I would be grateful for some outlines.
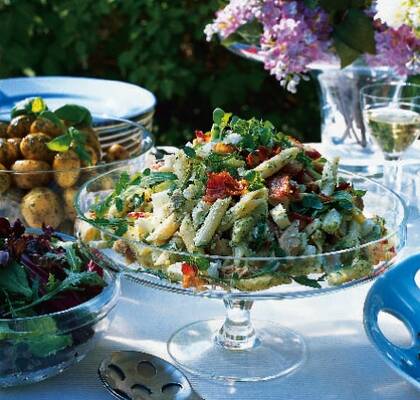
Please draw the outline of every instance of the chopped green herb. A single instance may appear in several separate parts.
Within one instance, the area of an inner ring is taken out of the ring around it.
[[[196,153],[194,149],[192,147],[188,146],[187,146],[183,148],[184,153],[188,156],[187,157],[191,158],[195,158],[196,157]]]

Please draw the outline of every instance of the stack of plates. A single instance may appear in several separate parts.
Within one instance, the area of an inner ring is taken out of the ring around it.
[[[100,116],[107,116],[115,118],[127,119],[141,123],[149,132],[152,128],[154,111],[156,101],[155,96],[148,90],[132,84],[117,81],[98,79],[71,77],[33,77],[29,78],[15,78],[0,80],[0,120],[9,121],[11,110],[17,102],[29,97],[41,96],[45,99],[50,109],[54,110],[62,105],[70,103],[77,104],[87,107],[94,114]],[[109,131],[115,129],[115,121],[114,126],[104,125],[98,129],[101,140],[105,148],[111,141]]]

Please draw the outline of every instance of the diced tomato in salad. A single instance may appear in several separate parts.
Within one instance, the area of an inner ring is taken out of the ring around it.
[[[138,219],[147,217],[148,214],[144,212],[130,212],[126,215],[130,218]]]
[[[299,221],[299,229],[301,230],[303,229],[314,220],[313,218],[296,212],[293,212],[289,214],[292,221],[296,221],[295,220]]]
[[[199,143],[203,143],[210,142],[211,138],[211,137],[210,133],[205,133],[201,130],[195,130],[195,135],[198,142]]]
[[[209,173],[205,192],[204,201],[208,203],[214,203],[218,199],[222,199],[231,196],[238,196],[243,194],[247,191],[248,183],[246,180],[237,180],[231,176],[229,172],[224,171],[217,173]]]
[[[248,166],[248,167],[253,168],[260,164],[266,160],[280,153],[281,149],[280,146],[276,146],[271,149],[268,148],[264,146],[260,146],[258,149],[248,154],[246,158],[246,162]]]
[[[268,184],[269,192],[269,199],[274,203],[283,203],[290,200],[299,198],[299,188],[296,183],[291,180],[290,176],[286,175],[278,175],[269,180]]]
[[[192,287],[199,288],[203,286],[204,285],[204,281],[198,277],[198,271],[197,267],[193,265],[186,262],[183,262],[181,268],[183,276],[183,287],[186,288]]]

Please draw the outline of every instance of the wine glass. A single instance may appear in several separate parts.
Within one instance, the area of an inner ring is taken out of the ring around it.
[[[364,122],[367,131],[382,151],[385,159],[383,173],[385,185],[398,192],[401,192],[402,175],[401,162],[401,158],[405,151],[419,138],[420,132],[420,85],[407,83],[401,82],[380,83],[366,86],[361,89],[361,104]]]

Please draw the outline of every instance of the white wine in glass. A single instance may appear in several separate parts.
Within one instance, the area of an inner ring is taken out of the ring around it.
[[[419,138],[420,132],[420,85],[399,81],[397,82],[382,83],[365,86],[361,90],[361,102],[363,117],[366,129],[371,138],[382,151],[385,161],[383,167],[384,184],[402,195],[402,171],[400,159],[405,151]]]
[[[420,135],[420,114],[414,110],[401,108],[393,106],[388,106],[364,111],[364,116],[368,130],[372,138],[382,150],[386,159],[391,160],[396,160],[400,158],[404,151],[408,149]]]

